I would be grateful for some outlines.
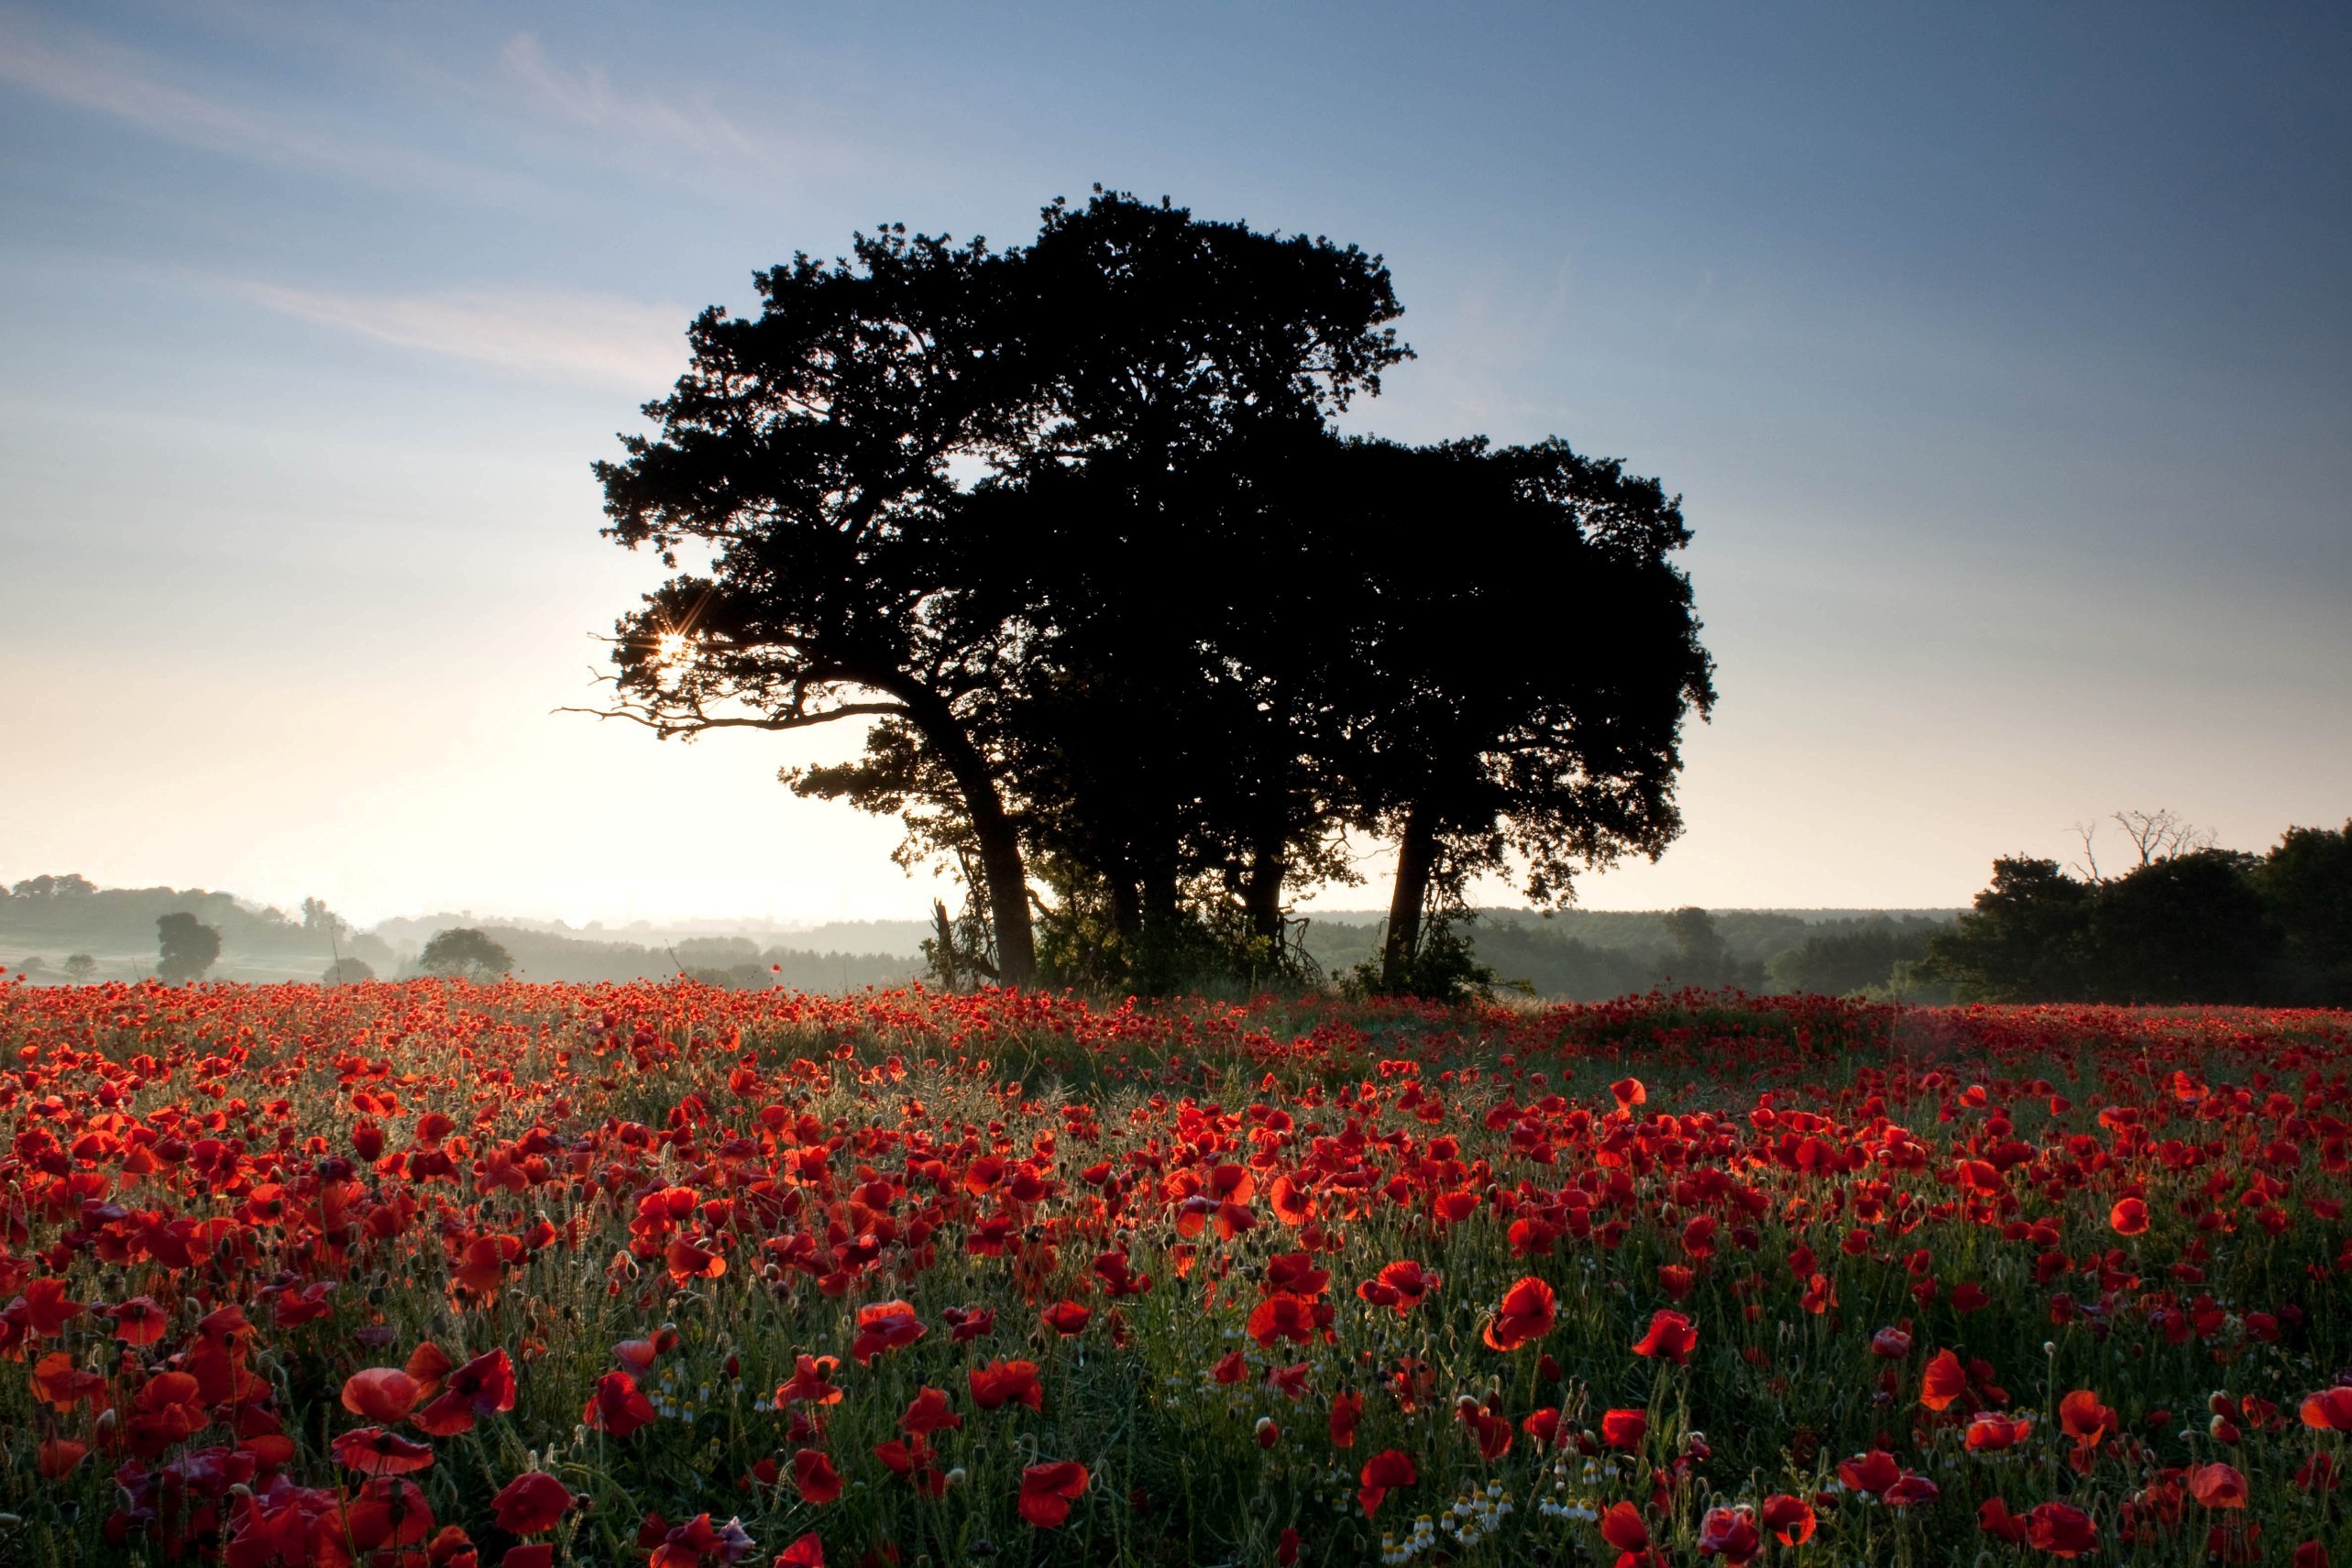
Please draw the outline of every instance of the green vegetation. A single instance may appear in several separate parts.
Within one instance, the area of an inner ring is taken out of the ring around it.
[[[1963,999],[2024,1002],[2094,1001],[2157,1003],[2352,1004],[2352,822],[2342,830],[2292,828],[2265,857],[2223,850],[2161,813],[2117,813],[2138,851],[2138,864],[2121,876],[2102,873],[2086,840],[2085,864],[2072,875],[2051,861],[2021,856],[1995,861],[1992,883],[1951,929],[1930,939],[1919,972],[1951,981]]]

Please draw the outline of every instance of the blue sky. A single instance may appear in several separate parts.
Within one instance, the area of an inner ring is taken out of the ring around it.
[[[787,796],[775,768],[850,750],[849,734],[670,744],[549,710],[588,698],[593,641],[652,573],[604,541],[589,466],[682,364],[681,327],[702,304],[749,305],[751,271],[885,221],[1017,243],[1046,200],[1104,182],[1258,225],[1357,241],[1390,261],[1417,358],[1350,422],[1400,438],[1566,436],[1682,491],[1723,701],[1687,746],[1687,837],[1660,861],[1586,880],[1592,907],[1964,903],[1996,852],[2072,853],[2072,825],[2117,807],[2170,806],[2243,848],[2352,811],[2352,22],[2325,6],[504,5],[0,5],[0,652],[11,704],[0,878],[52,871],[329,901],[365,916],[434,906],[585,916],[907,915],[929,896],[886,862],[893,826]]]

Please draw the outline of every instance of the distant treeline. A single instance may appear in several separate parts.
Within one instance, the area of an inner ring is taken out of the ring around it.
[[[849,938],[886,950],[832,950],[706,935],[640,942],[599,940],[565,934],[542,923],[481,922],[459,915],[385,922],[374,931],[357,931],[317,899],[305,900],[296,915],[242,902],[228,893],[199,889],[105,889],[77,874],[37,876],[0,889],[0,961],[37,981],[137,979],[159,972],[159,921],[182,914],[218,935],[217,960],[204,967],[208,979],[248,980],[399,978],[416,973],[418,954],[434,935],[453,928],[482,927],[509,956],[521,978],[588,983],[666,978],[687,971],[713,983],[742,987],[778,984],[818,992],[902,984],[920,975],[920,926],[913,922],[839,923],[799,935],[804,941]]]
[[[1902,972],[1924,955],[1929,937],[1946,927],[1952,911],[1793,913],[1758,910],[1631,912],[1567,911],[1547,916],[1529,910],[1489,908],[1463,927],[1474,961],[1494,973],[1496,986],[1553,999],[1591,1002],[1665,986],[1735,987],[1753,991],[1856,993],[1934,1001],[1949,996],[1949,985]],[[1341,975],[1379,953],[1382,934],[1377,917],[1336,916],[1309,922],[1305,950],[1327,975]]]
[[[2352,829],[2292,828],[2262,857],[2223,849],[2166,813],[2118,813],[2138,862],[2121,875],[2102,872],[2086,833],[2084,863],[2071,874],[2053,861],[2020,856],[1995,861],[1991,884],[1951,929],[1931,940],[1919,970],[1951,982],[1962,998],[2004,1002],[2073,1002],[2352,1006]]]

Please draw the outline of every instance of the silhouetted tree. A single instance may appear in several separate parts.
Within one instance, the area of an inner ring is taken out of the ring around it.
[[[362,983],[375,980],[377,976],[373,967],[362,959],[346,957],[331,962],[322,975],[322,983],[330,986]]]
[[[1712,707],[1711,670],[1686,576],[1671,559],[1689,540],[1677,505],[1654,480],[1627,475],[1619,461],[1584,458],[1557,438],[1530,446],[1495,448],[1480,439],[1415,450],[1370,442],[1350,443],[1329,488],[1363,562],[1365,591],[1335,651],[1344,658],[1347,803],[1354,820],[1394,839],[1399,856],[1382,959],[1389,986],[1401,990],[1430,915],[1458,908],[1468,879],[1520,858],[1529,896],[1539,904],[1565,903],[1577,868],[1609,864],[1629,851],[1655,857],[1681,830],[1673,794],[1685,715]]]
[[[468,979],[484,984],[498,979],[513,969],[514,960],[506,948],[480,928],[457,927],[441,930],[429,938],[419,956],[418,968],[425,973]]]
[[[63,971],[69,981],[75,983],[86,982],[94,973],[96,961],[93,956],[86,953],[73,953],[64,960]]]
[[[712,552],[709,571],[682,573],[620,622],[615,650],[621,703],[610,711],[674,736],[734,726],[785,730],[847,718],[880,721],[860,762],[793,774],[797,790],[878,810],[909,812],[914,853],[967,850],[984,879],[999,973],[1015,983],[1036,977],[1035,948],[1021,826],[1006,799],[1003,707],[1052,623],[1018,587],[1027,562],[982,527],[1004,512],[962,505],[972,472],[1010,476],[1121,457],[1142,468],[1214,445],[1258,421],[1312,419],[1377,379],[1404,352],[1383,324],[1398,313],[1384,266],[1354,248],[1194,220],[1186,210],[1100,192],[1082,210],[1055,203],[1031,247],[1004,253],[893,230],[855,239],[852,258],[823,264],[803,256],[756,279],[764,305],[756,320],[707,311],[690,329],[695,367],[649,414],[663,425],[658,438],[624,437],[625,461],[598,465],[615,539],[655,547],[672,566],[683,546]]]
[[[2066,876],[2055,861],[2017,855],[1995,860],[1991,884],[1973,898],[1972,913],[1961,916],[1950,929],[1929,939],[1926,972],[1955,983],[1965,999],[1998,1002],[2041,1002],[2083,1000],[2089,993],[2090,933],[2094,899],[2092,886]]]
[[[2100,1000],[2134,1003],[2257,1002],[2268,989],[2279,948],[2278,935],[2250,879],[2254,857],[2218,849],[2196,848],[2147,860],[2124,876],[2103,883],[2093,904],[2088,969],[2093,992]]]
[[[2252,881],[2281,934],[2288,973],[2286,987],[2292,999],[2333,1006],[2352,1005],[2352,821],[2341,829],[2290,828],[2254,872]]]
[[[221,949],[221,933],[214,927],[202,923],[192,914],[182,912],[164,915],[158,919],[159,951],[158,977],[168,983],[178,983],[201,978],[217,959]]]

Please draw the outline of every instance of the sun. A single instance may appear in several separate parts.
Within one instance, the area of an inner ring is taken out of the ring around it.
[[[677,664],[688,662],[691,654],[691,643],[687,634],[677,631],[661,633],[655,640],[654,651],[656,662],[664,663]]]

